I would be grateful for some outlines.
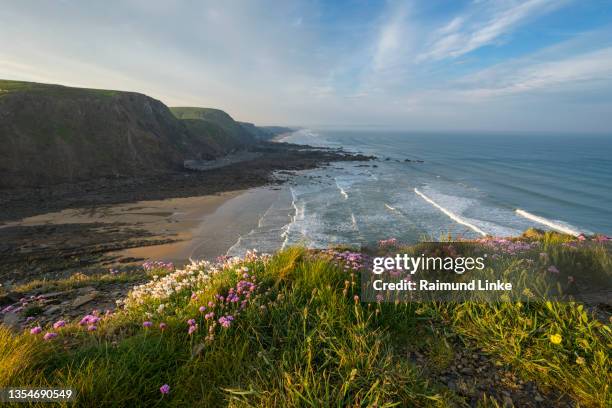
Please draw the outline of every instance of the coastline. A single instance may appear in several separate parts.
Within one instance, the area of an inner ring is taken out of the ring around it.
[[[371,157],[284,143],[262,143],[252,159],[204,171],[185,171],[156,176],[102,179],[36,188],[0,189],[0,282],[26,282],[35,279],[62,279],[77,273],[88,275],[104,272],[116,267],[136,267],[146,259],[169,260],[181,264],[191,257],[211,259],[225,254],[241,235],[246,234],[255,226],[267,202],[273,197],[294,171],[325,166],[334,161],[368,161]]]

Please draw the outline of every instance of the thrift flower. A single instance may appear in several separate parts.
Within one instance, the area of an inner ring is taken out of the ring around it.
[[[53,328],[57,330],[58,329],[63,327],[67,324],[66,323],[64,320],[60,320],[55,323],[54,322]]]
[[[195,319],[190,319],[186,322],[191,326],[197,325],[196,324],[196,323]]]
[[[148,328],[152,326],[154,324],[150,321],[146,321],[144,322],[143,323],[143,327]]]
[[[98,328],[94,325],[89,325],[87,328],[88,331],[96,331],[97,329]]]
[[[58,336],[58,334],[53,332],[48,332],[43,336],[44,340],[51,340],[56,337]]]
[[[191,335],[197,330],[197,324],[193,324],[195,325],[190,325],[188,330],[188,334]]]
[[[206,307],[204,306],[200,306],[199,308],[199,312],[203,313],[206,309]]]
[[[562,340],[562,336],[559,334],[553,334],[551,335],[550,336],[550,342],[553,344],[557,345],[561,344]]]
[[[42,332],[42,328],[39,326],[32,328],[30,331],[31,334],[40,334]]]
[[[163,331],[164,330],[168,327],[167,326],[166,324],[162,322],[162,323],[159,324],[159,329]]]
[[[168,394],[170,391],[170,386],[167,384],[165,384],[160,387],[160,392],[163,394]]]

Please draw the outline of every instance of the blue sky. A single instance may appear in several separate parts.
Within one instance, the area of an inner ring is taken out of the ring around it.
[[[460,130],[612,132],[612,0],[470,0],[373,1],[359,0],[331,1],[256,0],[234,1],[164,1],[140,0],[100,2],[4,1],[0,13],[0,78],[136,91],[146,93],[172,106],[185,105],[220,107],[238,119],[264,124],[354,127],[372,126],[416,130]]]

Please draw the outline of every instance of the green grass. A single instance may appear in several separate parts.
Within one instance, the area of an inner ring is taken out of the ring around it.
[[[610,405],[610,347],[612,340],[610,326],[595,319],[581,304],[536,302],[528,303],[361,303],[353,297],[359,296],[359,274],[349,272],[326,255],[292,247],[269,258],[252,258],[219,269],[204,263],[188,271],[153,278],[151,285],[134,291],[122,311],[101,320],[92,334],[74,323],[58,331],[59,337],[49,342],[29,333],[15,334],[0,326],[0,386],[69,386],[76,390],[78,406],[273,406],[282,407],[305,406],[467,406],[467,401],[437,381],[435,377],[407,359],[407,351],[423,350],[433,366],[443,368],[451,362],[456,346],[446,339],[456,338],[488,353],[497,362],[557,393],[566,393],[581,406],[602,407]],[[213,307],[218,316],[228,313],[236,316],[230,328],[213,325],[197,309],[236,286],[245,272],[257,277],[255,292],[239,315],[236,306]],[[547,252],[561,262],[590,259],[590,267],[609,268],[610,252],[596,248],[568,249],[544,240]],[[196,318],[199,330],[189,336],[186,320]],[[484,394],[480,406],[503,406],[499,402]],[[171,392],[163,397],[158,389],[163,384],[170,384]],[[173,290],[159,291],[162,282],[172,282]],[[550,341],[551,334],[561,334],[560,345]],[[154,322],[153,328],[142,328],[145,319]],[[161,321],[168,325],[163,331],[157,327]],[[571,256],[564,251],[578,252]]]
[[[121,91],[98,89],[84,88],[68,87],[59,85],[20,81],[4,80],[0,79],[0,96],[16,92],[42,93],[54,96],[66,96],[78,94],[85,94],[101,96],[113,96],[119,93]]]

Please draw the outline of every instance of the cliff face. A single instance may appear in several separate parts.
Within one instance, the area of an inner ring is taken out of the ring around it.
[[[167,172],[181,169],[184,159],[211,159],[233,150],[247,147],[254,142],[254,137],[245,131],[224,112],[218,111],[213,119],[206,121],[195,118],[181,121],[161,102],[142,94],[125,92],[74,88],[52,85],[0,80],[0,187],[45,185],[104,177],[143,175]]]

